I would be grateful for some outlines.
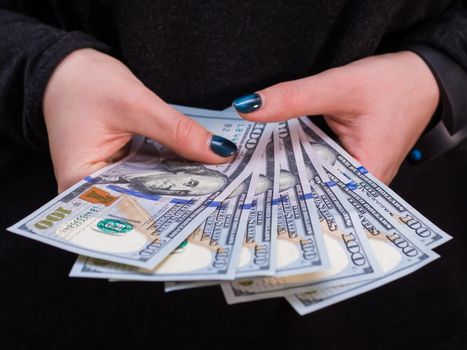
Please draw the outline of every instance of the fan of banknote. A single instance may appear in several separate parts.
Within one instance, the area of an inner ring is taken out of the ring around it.
[[[70,276],[125,281],[141,281],[164,282],[167,291],[215,285],[220,285],[229,304],[284,296],[297,312],[303,315],[373,289],[411,273],[440,256],[432,250],[451,238],[390,189],[373,176],[312,122],[311,118],[303,117],[286,122],[266,124],[244,121],[233,110],[217,111],[175,106],[181,112],[194,119],[215,134],[228,138],[237,144],[238,152],[227,164],[208,165],[184,161],[155,141],[141,137],[134,138],[129,156],[87,177],[9,229],[13,232],[80,255],[71,270]]]

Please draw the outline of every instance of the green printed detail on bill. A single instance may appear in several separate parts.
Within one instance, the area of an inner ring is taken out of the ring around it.
[[[177,249],[181,249],[185,247],[188,243],[188,241],[186,240],[182,242]]]
[[[116,219],[105,219],[103,220],[102,220],[97,223],[97,227],[104,233],[114,235],[118,235],[127,233],[133,230],[133,225],[130,223],[122,220]]]
[[[184,249],[188,244],[188,240],[186,240],[182,242],[172,253],[173,254],[175,254],[182,253]]]

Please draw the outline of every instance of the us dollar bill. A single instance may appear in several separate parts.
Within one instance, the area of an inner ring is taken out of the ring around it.
[[[165,282],[164,285],[164,291],[167,293],[175,291],[183,290],[188,289],[198,288],[212,286],[216,286],[220,283],[214,281],[196,282],[186,282],[180,281],[182,282],[173,281],[175,282]]]
[[[355,192],[360,193],[362,197],[372,201],[377,206],[379,211],[383,211],[388,213],[395,218],[404,231],[414,233],[424,245],[434,248],[448,241],[451,237],[431,222],[404,200],[388,187],[382,183],[372,175],[360,164],[354,159],[342,148],[328,136],[317,127],[306,117],[301,117],[299,122],[303,130],[308,137],[308,141],[319,156],[321,162],[324,167],[335,174],[339,173],[345,176],[347,179],[348,186],[352,187]]]
[[[180,281],[203,280],[217,280],[234,279],[238,259],[240,254],[252,200],[256,188],[255,184],[259,174],[252,174],[231,194],[216,209],[184,242],[159,264],[151,269],[145,269],[113,262],[100,260],[87,257],[79,257],[75,263],[70,273],[70,277],[82,277],[108,279],[148,281]]]
[[[346,198],[349,204],[353,206],[359,214],[362,224],[370,241],[370,244],[383,271],[383,276],[362,282],[356,282],[329,287],[315,286],[306,292],[285,297],[299,314],[303,315],[366,292],[373,289],[414,272],[440,256],[423,245],[415,234],[400,229],[395,219],[385,211],[381,211],[372,201],[365,198],[354,192],[353,187],[342,181],[345,177],[338,178],[331,173],[326,171],[334,188],[338,187]],[[303,144],[307,154],[312,158],[318,159],[309,142],[305,139]]]
[[[8,229],[12,232],[82,255],[144,268],[152,268],[161,262],[193,232],[252,171],[251,166],[252,160],[260,158],[275,126],[248,122],[226,114],[206,113],[202,110],[190,109],[191,117],[201,124],[206,125],[215,134],[228,138],[237,144],[239,151],[229,162],[219,165],[207,165],[182,161],[163,146],[151,140],[140,137],[135,138],[131,154],[126,158],[99,171],[81,181],[18,223]]]
[[[314,204],[320,209],[327,227],[325,233],[327,247],[331,260],[331,267],[327,270],[285,277],[254,279],[221,284],[228,303],[235,303],[282,296],[306,291],[318,285],[323,288],[348,282],[367,280],[379,276],[382,272],[370,246],[368,239],[365,235],[358,216],[353,210],[349,210],[339,193],[333,191],[330,183],[325,177],[323,172],[318,163],[313,163],[310,159],[305,163],[300,145],[298,124],[289,121],[290,131],[296,147],[295,152],[298,168],[307,173],[307,181],[311,181],[310,194],[311,199],[315,198]],[[326,206],[326,210],[323,206],[321,200]]]
[[[274,180],[274,173],[278,171],[278,166],[274,167],[274,147],[271,139],[260,161],[254,165],[254,173],[245,181],[210,215],[206,221],[163,261],[153,269],[146,269],[85,257],[78,257],[70,273],[70,277],[82,277],[108,279],[150,281],[186,281],[188,286],[198,286],[193,281],[225,280],[252,275],[262,276],[274,274],[276,226],[277,214],[277,205],[272,205],[275,199],[277,203],[278,184]]]
[[[275,274],[276,256],[277,228],[277,214],[279,186],[278,175],[279,177],[279,164],[275,159],[273,138],[271,138],[262,157],[261,161],[255,169],[259,171],[259,175],[256,182],[256,188],[249,215],[240,256],[235,274],[235,278],[243,278],[253,276],[266,276]]]
[[[334,286],[326,288],[314,288],[307,292],[293,295],[285,296],[285,298],[290,305],[294,308],[296,312],[302,316],[313,312],[347,299],[345,298],[338,299],[337,295],[344,295],[346,290],[348,291],[359,284],[348,284],[346,285]],[[347,298],[351,298],[350,294]]]
[[[302,161],[296,151],[299,146],[299,140],[292,140],[288,122],[279,123],[274,132],[274,137],[276,141],[276,153],[275,157],[280,167],[279,180],[279,201],[278,212],[276,276],[285,276],[322,270],[330,266],[328,256],[316,209],[311,198],[310,188],[306,176],[306,170],[298,165]]]

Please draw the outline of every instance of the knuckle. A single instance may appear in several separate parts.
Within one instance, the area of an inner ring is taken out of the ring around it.
[[[190,119],[182,115],[176,117],[174,121],[175,125],[174,133],[174,139],[177,147],[183,147],[189,145],[193,138],[196,127],[196,123]]]

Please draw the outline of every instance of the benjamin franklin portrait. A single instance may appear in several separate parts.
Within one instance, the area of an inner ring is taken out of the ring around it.
[[[228,183],[228,177],[217,171],[209,169],[202,165],[176,160],[166,160],[149,169],[147,168],[128,175],[121,175],[116,178],[111,176],[102,176],[100,181],[124,184],[128,184],[129,189],[148,194],[182,196],[202,196],[211,194],[224,189]]]

